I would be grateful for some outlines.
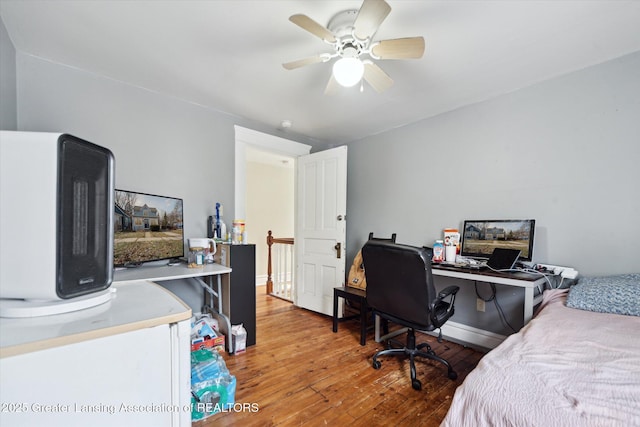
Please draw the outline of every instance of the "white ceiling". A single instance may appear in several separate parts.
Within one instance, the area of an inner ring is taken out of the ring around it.
[[[426,38],[426,52],[421,60],[384,60],[378,63],[395,81],[394,87],[379,95],[369,87],[344,89],[333,97],[322,94],[330,75],[331,63],[320,63],[287,72],[280,64],[331,50],[322,41],[288,21],[290,14],[303,13],[324,26],[337,11],[360,8],[361,0],[294,0],[126,1],[0,0],[0,13],[16,50],[133,85],[278,128],[284,118],[293,122],[289,132],[329,143],[347,142],[503,94],[636,51],[640,51],[640,1],[553,0],[541,1],[510,0],[496,1],[431,1],[387,0],[392,9],[373,40],[418,36]]]

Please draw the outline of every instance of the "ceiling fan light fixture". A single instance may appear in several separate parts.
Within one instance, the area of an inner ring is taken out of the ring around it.
[[[331,46],[335,53],[326,53],[282,64],[285,69],[290,70],[317,63],[330,61],[335,58],[331,77],[325,89],[324,94],[333,94],[338,87],[353,87],[360,83],[360,90],[364,91],[364,80],[377,92],[381,93],[393,85],[393,80],[375,63],[368,59],[361,60],[360,56],[367,55],[374,60],[401,59],[418,59],[423,56],[425,48],[424,36],[379,40],[373,41],[380,26],[392,9],[385,0],[363,0],[360,9],[343,10],[334,15],[329,21],[326,27],[303,14],[297,14],[290,17],[290,21],[322,40]]]
[[[343,57],[334,63],[333,68],[333,75],[338,84],[344,87],[350,87],[354,86],[359,82],[360,82],[364,74],[364,64],[358,57]]]

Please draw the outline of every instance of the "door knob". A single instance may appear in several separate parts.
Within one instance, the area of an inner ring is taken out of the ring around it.
[[[342,221],[343,219],[346,220],[346,215],[338,215],[337,218],[338,221]]]
[[[337,255],[336,253],[338,259],[341,258],[341,243],[339,242],[334,246],[334,250],[335,248],[337,252]]]

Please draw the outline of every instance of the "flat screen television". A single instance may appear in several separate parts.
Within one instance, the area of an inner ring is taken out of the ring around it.
[[[510,220],[465,220],[463,228],[462,239],[461,254],[463,257],[480,258],[489,258],[493,252],[493,248],[498,248],[517,249],[521,250],[520,260],[527,261],[532,261],[535,225],[535,220],[531,219],[512,219]]]
[[[184,257],[183,210],[183,199],[116,189],[114,199],[115,203],[114,226],[114,266],[134,266],[147,262],[173,259]]]

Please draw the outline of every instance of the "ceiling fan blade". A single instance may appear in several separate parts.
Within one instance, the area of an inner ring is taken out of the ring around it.
[[[364,0],[354,23],[355,34],[357,38],[363,40],[374,36],[380,25],[391,11],[391,7],[383,0]]]
[[[307,16],[302,14],[295,14],[290,17],[289,20],[303,29],[328,42],[333,43],[337,40],[336,39],[333,33],[323,26]]]
[[[338,90],[340,86],[339,85],[335,79],[332,73],[324,92],[325,95],[334,95]]]
[[[423,56],[425,48],[425,42],[423,37],[410,37],[408,38],[403,38],[380,41],[373,45],[371,50],[372,56],[381,59],[415,59],[420,58]]]
[[[392,86],[394,82],[380,67],[370,61],[364,61],[364,78],[379,94]]]
[[[318,55],[309,57],[285,63],[282,64],[285,69],[291,70],[305,66],[325,61],[325,57],[322,55]]]

